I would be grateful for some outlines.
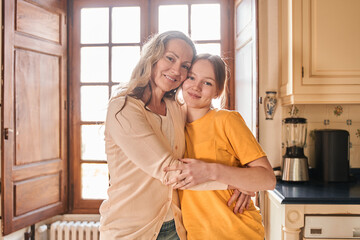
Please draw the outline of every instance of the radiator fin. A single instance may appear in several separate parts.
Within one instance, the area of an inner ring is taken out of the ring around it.
[[[99,227],[100,223],[99,222],[87,221],[57,221],[53,223],[52,223],[50,227],[50,240],[99,240]]]

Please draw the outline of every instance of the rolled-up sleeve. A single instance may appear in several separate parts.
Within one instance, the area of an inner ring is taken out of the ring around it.
[[[179,175],[180,171],[175,171],[165,172],[163,169],[167,166],[177,166],[183,163],[172,154],[172,150],[170,145],[162,134],[160,129],[155,129],[154,124],[150,124],[151,120],[148,114],[154,114],[145,110],[144,106],[130,98],[125,102],[125,98],[121,98],[113,100],[109,103],[105,127],[105,134],[109,136],[127,157],[132,162],[139,168],[151,176],[159,180],[164,184],[176,176]],[[210,181],[193,187],[192,190],[220,190],[227,189],[227,185],[222,183]]]

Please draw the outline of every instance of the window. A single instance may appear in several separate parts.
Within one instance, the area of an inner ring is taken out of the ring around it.
[[[231,52],[232,38],[232,26],[230,13],[228,4],[232,1],[218,0],[198,0],[176,1],[155,0],[99,1],[89,0],[91,1],[73,1],[72,11],[73,17],[69,35],[71,44],[69,53],[70,63],[70,97],[71,103],[70,112],[70,153],[71,185],[70,200],[73,200],[72,207],[72,213],[96,213],[102,200],[106,197],[106,191],[108,184],[108,176],[103,133],[104,129],[103,123],[105,119],[107,103],[112,91],[117,84],[127,82],[130,77],[131,72],[138,60],[141,48],[147,37],[154,33],[170,30],[179,30],[189,35],[195,42],[198,52],[207,52],[217,54],[229,59],[228,64],[232,66],[232,56]],[[233,104],[229,100],[230,109]]]

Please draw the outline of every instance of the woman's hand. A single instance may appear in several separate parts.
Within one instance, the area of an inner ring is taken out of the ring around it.
[[[233,211],[236,215],[238,213],[242,214],[245,209],[248,209],[249,206],[251,201],[251,197],[255,196],[255,193],[251,192],[243,192],[238,189],[235,189],[233,194],[230,198],[227,204],[229,207],[236,201]]]
[[[173,189],[179,189],[183,190],[202,183],[206,182],[211,181],[212,171],[212,163],[207,163],[203,161],[198,160],[194,159],[186,158],[179,160],[185,163],[179,166],[175,166],[165,167],[164,170],[166,172],[180,170],[180,174],[177,177],[170,179],[167,185],[173,185]]]

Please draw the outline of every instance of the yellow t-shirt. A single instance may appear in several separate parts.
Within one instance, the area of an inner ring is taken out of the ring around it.
[[[179,191],[184,225],[187,231],[188,240],[224,240],[228,239],[237,240],[264,240],[264,230],[260,213],[251,201],[249,209],[240,214],[234,214],[233,211],[235,204],[228,208],[227,203],[233,192],[232,190],[201,191],[183,190],[185,191]],[[248,128],[239,113],[234,111],[220,110],[211,110],[203,117],[191,123],[187,123],[185,132],[186,142],[186,146],[185,157],[198,159],[208,162],[214,162],[232,166],[241,167],[250,162],[266,155],[265,154]]]

